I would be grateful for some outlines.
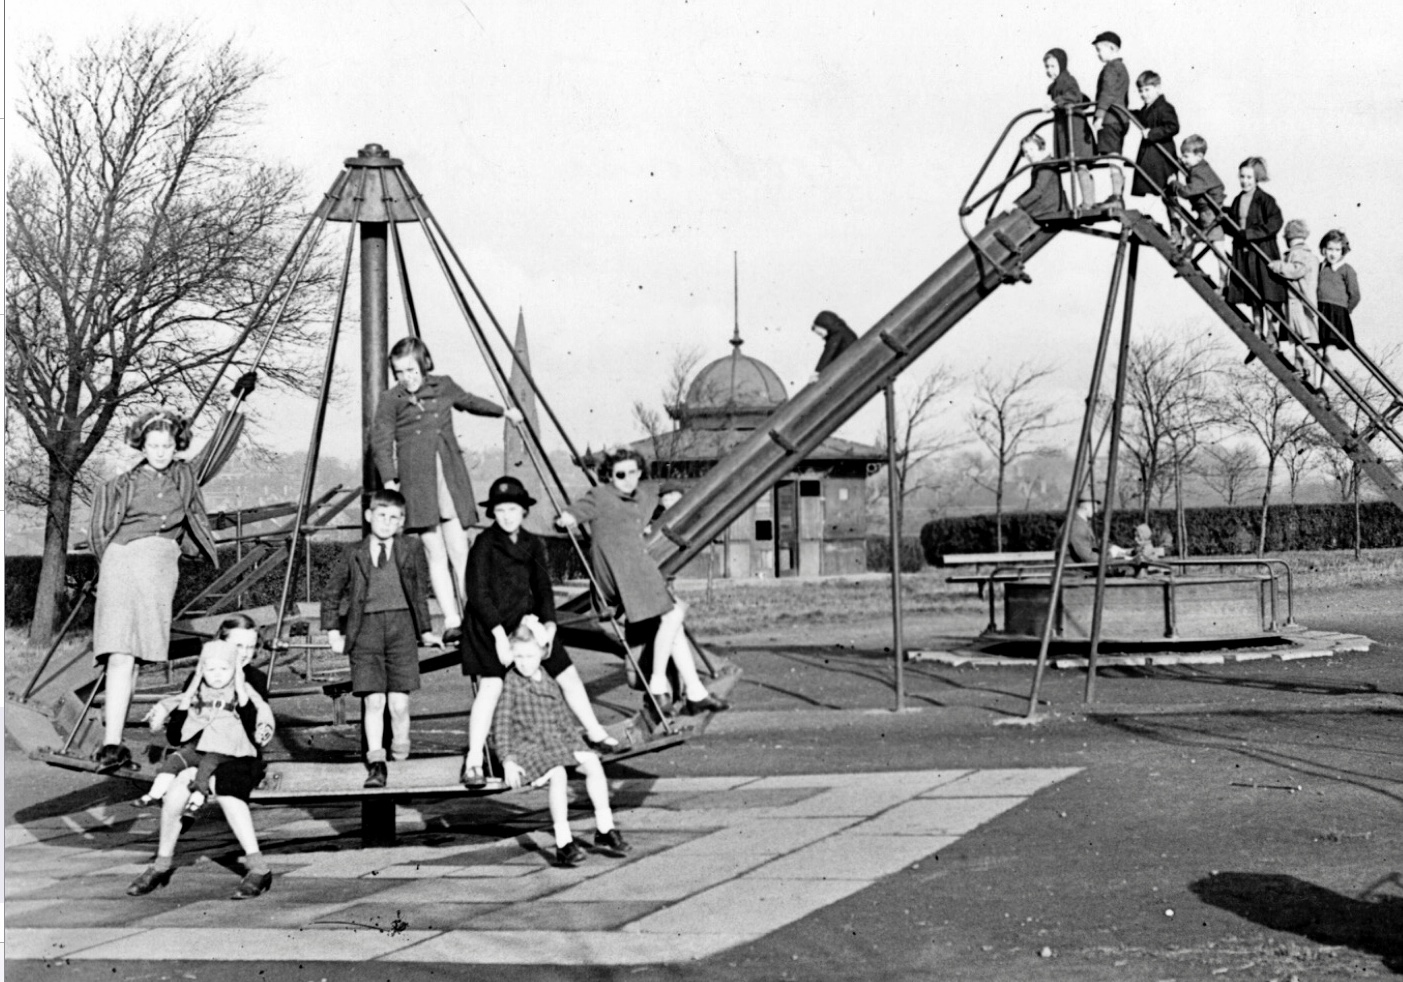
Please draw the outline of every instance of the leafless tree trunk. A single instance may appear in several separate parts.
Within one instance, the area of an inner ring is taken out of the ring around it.
[[[898,500],[904,505],[908,498],[917,491],[938,484],[930,475],[921,476],[935,459],[965,443],[967,439],[943,435],[949,431],[935,432],[929,424],[949,402],[949,397],[959,384],[953,373],[946,365],[930,370],[904,398],[898,398],[895,441],[896,475],[887,475],[887,480],[895,478]],[[884,426],[874,442],[886,455],[888,439]],[[887,494],[883,487],[880,491],[883,501]]]
[[[21,69],[25,87],[15,110],[38,149],[33,159],[16,158],[7,173],[6,390],[10,404],[44,458],[45,549],[31,639],[47,641],[60,614],[73,494],[91,478],[84,470],[118,418],[154,405],[194,403],[232,349],[296,231],[297,179],[286,169],[262,166],[240,154],[233,136],[248,118],[249,92],[264,72],[227,43],[201,54],[187,31],[128,27],[113,42],[91,45],[69,64],[59,62],[51,48],[37,51]],[[284,328],[271,345],[262,378],[283,385],[302,386],[309,363],[302,324],[324,296],[313,288],[293,299]],[[325,270],[317,270],[310,285],[325,283]]]
[[[997,552],[1003,550],[1003,506],[1008,472],[1013,463],[1038,449],[1033,442],[1037,434],[1057,424],[1050,419],[1053,406],[1036,398],[1031,392],[1038,383],[1053,373],[1053,368],[1025,362],[1009,373],[997,370],[992,363],[982,367],[975,377],[975,404],[967,416],[968,425],[976,438],[991,455],[994,468],[992,478],[971,475],[975,483],[995,494]]]

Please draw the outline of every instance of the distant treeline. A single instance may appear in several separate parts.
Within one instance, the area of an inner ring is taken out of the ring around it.
[[[1268,508],[1266,551],[1331,550],[1355,547],[1355,511],[1353,503],[1299,505],[1279,504]],[[1256,551],[1260,505],[1187,509],[1186,518],[1188,532],[1187,553],[1191,556],[1242,555]],[[977,515],[935,520],[923,526],[919,542],[926,562],[933,565],[939,555],[994,552],[997,546],[994,515]],[[1063,516],[1061,511],[1012,513],[1004,515],[1004,550],[1011,552],[1052,550]],[[1360,544],[1362,548],[1403,547],[1403,511],[1389,502],[1368,502],[1360,507]],[[1118,512],[1112,520],[1112,542],[1129,546],[1141,512]],[[1173,510],[1151,510],[1149,520],[1157,541],[1166,530],[1172,534],[1176,524]]]

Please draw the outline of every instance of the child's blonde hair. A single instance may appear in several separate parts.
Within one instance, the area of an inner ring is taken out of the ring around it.
[[[544,657],[545,650],[527,625],[521,623],[509,637],[509,643],[514,648],[519,645],[529,645]]]
[[[1239,166],[1239,170],[1251,168],[1254,173],[1257,183],[1263,183],[1269,180],[1267,165],[1265,159],[1259,156],[1252,156],[1245,159]]]
[[[1300,239],[1305,239],[1309,236],[1310,232],[1309,228],[1304,220],[1294,219],[1287,222],[1285,226],[1284,233],[1287,243]]]
[[[1185,154],[1194,153],[1206,155],[1208,149],[1208,145],[1205,138],[1197,134],[1192,134],[1183,139],[1180,146],[1181,152]]]

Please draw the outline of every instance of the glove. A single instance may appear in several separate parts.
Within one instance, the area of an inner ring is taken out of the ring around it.
[[[256,371],[248,371],[241,375],[236,381],[233,388],[232,393],[235,398],[245,397],[254,391],[257,383],[257,375]]]

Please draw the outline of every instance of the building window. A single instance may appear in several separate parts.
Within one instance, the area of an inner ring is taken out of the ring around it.
[[[773,524],[771,520],[767,519],[763,519],[755,521],[755,533],[754,537],[756,542],[772,541],[773,537]]]
[[[819,480],[800,480],[800,497],[820,497],[822,494],[822,482]]]
[[[838,490],[838,501],[847,501],[849,497],[849,489],[846,487],[840,487]]]

